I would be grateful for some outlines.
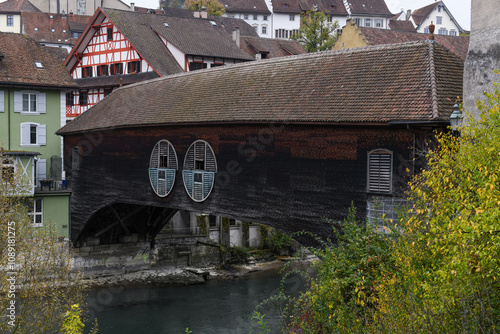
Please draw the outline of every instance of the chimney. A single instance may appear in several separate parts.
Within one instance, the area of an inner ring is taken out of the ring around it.
[[[204,10],[200,12],[202,20],[203,19],[207,19],[208,15],[207,11],[205,10],[207,9]]]
[[[198,11],[194,11],[193,13],[193,17],[196,18],[200,18],[200,12]]]
[[[130,9],[131,11],[135,11],[135,4],[136,3],[132,2],[130,4]]]
[[[232,34],[233,40],[239,48],[240,46],[240,29],[239,27],[235,27],[235,29]]]

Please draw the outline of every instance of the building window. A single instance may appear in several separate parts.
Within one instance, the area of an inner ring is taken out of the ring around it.
[[[74,106],[74,95],[71,91],[71,93],[66,93],[66,106]]]
[[[440,28],[438,31],[438,35],[448,35],[448,32],[446,28]]]
[[[442,10],[441,6],[438,6],[437,8],[439,13],[440,11],[441,13],[441,8]]]
[[[28,215],[33,217],[33,224],[38,227],[39,226],[43,226],[43,199],[34,199],[30,204],[29,211]]]
[[[46,145],[46,125],[41,125],[36,123],[32,123],[26,122],[28,123],[21,123],[21,145],[19,145],[23,147],[28,146],[41,146]]]
[[[436,24],[442,24],[442,16],[437,16],[436,19]]]
[[[267,15],[263,15],[263,21],[267,21],[268,20],[268,16]]]
[[[0,170],[0,174],[1,180],[2,181],[6,183],[12,183],[14,179],[15,172],[15,168],[13,160],[5,158],[1,160]]]
[[[457,36],[457,34],[456,30],[452,29],[449,31],[449,35],[452,36]]]
[[[355,18],[354,21],[357,26],[360,27],[362,26],[362,19],[360,18]]]
[[[204,201],[210,194],[213,188],[215,176],[217,169],[217,165],[214,152],[211,146],[205,141],[201,140],[197,140],[187,150],[185,157],[183,169],[183,179],[185,188],[188,194],[194,201],[199,202]]]
[[[82,32],[76,31],[72,31],[71,33],[71,37],[74,38],[79,38],[81,36]]]
[[[105,88],[104,91],[104,97],[109,96],[107,95],[111,94],[112,90],[111,88]]]
[[[365,19],[365,27],[370,27],[372,26],[371,19],[367,19],[369,18]]]
[[[258,32],[258,25],[254,25],[252,26],[255,31]]]
[[[86,91],[80,91],[79,94],[79,104],[82,106],[86,106],[88,103],[88,92]]]
[[[427,34],[429,34],[430,33],[429,28],[430,27],[425,27],[424,29],[424,33]]]
[[[192,71],[196,70],[205,69],[207,68],[207,64],[206,63],[194,62],[189,62],[189,70]]]
[[[139,60],[137,61],[132,61],[127,63],[127,72],[130,74],[140,73],[141,71],[141,61]]]
[[[375,150],[368,153],[368,164],[367,187],[367,191],[373,193],[392,193],[392,152],[387,150]]]
[[[167,140],[159,140],[154,147],[151,154],[149,168],[149,173],[150,183],[154,191],[158,196],[163,197],[167,196],[173,188],[175,181],[176,172],[178,168],[178,162],[175,150],[172,144]]]
[[[244,20],[248,20],[249,17],[248,14],[244,14]]]
[[[23,93],[22,96],[22,111],[25,112],[33,112],[33,113],[37,112],[37,94],[35,93]]]
[[[333,19],[332,15],[327,15],[327,21],[331,23],[332,21],[333,23]]]
[[[107,39],[108,41],[112,41],[113,39],[113,29],[112,27],[108,27],[107,30]]]
[[[253,15],[253,20],[258,20],[258,15]]]
[[[13,26],[14,24],[14,19],[13,15],[7,15],[7,26]]]
[[[113,75],[119,74],[123,74],[123,63],[115,63],[110,65],[110,74]]]
[[[262,26],[262,30],[261,28],[262,34],[267,34],[267,26]]]
[[[374,19],[375,27],[378,28],[383,28],[383,20],[381,19]]]
[[[295,21],[295,15],[294,14],[290,14],[289,17],[289,21]]]
[[[97,76],[108,76],[109,74],[109,65],[105,64],[107,65],[101,65],[97,66]]]
[[[93,73],[92,66],[88,66],[86,67],[82,67],[81,70],[81,74],[82,78],[88,77],[92,77],[93,75]]]

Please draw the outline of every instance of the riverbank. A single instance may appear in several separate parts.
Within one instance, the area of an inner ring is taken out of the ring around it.
[[[85,284],[92,288],[96,288],[120,286],[135,287],[150,286],[181,286],[197,284],[202,284],[210,280],[230,280],[245,276],[250,273],[263,271],[280,268],[284,267],[287,262],[293,261],[302,265],[308,265],[316,258],[310,255],[306,255],[301,258],[283,257],[276,257],[270,261],[250,263],[244,263],[220,266],[200,267],[173,267],[169,266],[153,268],[139,271],[108,275],[84,279]]]

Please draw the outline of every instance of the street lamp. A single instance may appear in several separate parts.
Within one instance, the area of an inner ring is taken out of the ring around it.
[[[462,114],[457,103],[454,106],[454,109],[451,115],[450,116],[450,125],[452,129],[452,131],[457,132],[459,128],[462,124]]]

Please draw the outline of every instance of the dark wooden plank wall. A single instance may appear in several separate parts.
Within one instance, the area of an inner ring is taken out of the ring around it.
[[[351,200],[356,204],[360,216],[364,216],[367,196],[366,189],[367,155],[372,149],[383,148],[394,151],[394,187],[401,189],[408,180],[405,170],[407,165],[411,164],[414,133],[405,128],[365,126],[347,127],[327,125],[296,125],[263,124],[259,125],[195,126],[169,126],[145,128],[132,128],[65,137],[65,158],[67,171],[72,180],[72,236],[73,242],[80,236],[86,224],[96,211],[112,203],[127,203],[180,209],[225,216],[272,226],[288,232],[304,230],[321,233],[325,233],[324,217],[341,220],[346,216]],[[190,199],[184,188],[181,170],[177,173],[175,185],[170,195],[164,198],[157,197],[151,188],[148,176],[149,159],[153,146],[161,139],[167,139],[175,146],[181,169],[185,153],[190,144],[198,139],[206,140],[213,148],[217,157],[218,170],[214,190],[206,201],[197,203]],[[80,146],[81,158],[79,169],[71,171],[71,155],[75,146]]]

